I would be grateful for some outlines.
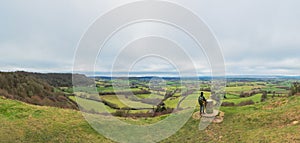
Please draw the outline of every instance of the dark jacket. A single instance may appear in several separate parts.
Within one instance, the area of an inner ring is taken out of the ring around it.
[[[202,102],[206,102],[206,100],[204,96],[199,96],[198,99],[199,106],[200,104],[201,106],[205,103]]]

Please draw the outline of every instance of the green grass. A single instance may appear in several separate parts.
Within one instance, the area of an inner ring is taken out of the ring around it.
[[[135,96],[141,99],[146,99],[144,98],[153,99],[158,98],[159,99],[163,99],[163,96],[155,94],[139,94],[135,95]]]
[[[84,109],[88,111],[92,111],[93,110],[99,113],[105,113],[102,111],[106,111],[106,110],[111,113],[117,112],[116,111],[116,110],[104,105],[103,103],[91,100],[89,100],[77,97],[76,99],[74,96],[72,96],[68,97],[74,101],[79,101],[76,103],[81,103],[80,106]]]
[[[202,132],[198,130],[199,120],[190,119],[177,133],[162,141],[163,142],[244,142],[300,142],[300,137],[299,132],[300,128],[300,124],[294,125],[290,124],[294,121],[300,121],[300,96],[285,98],[269,98],[267,102],[264,102],[253,105],[238,107],[221,107],[221,110],[225,112],[225,116],[224,121],[220,124],[212,124]],[[80,112],[73,110],[50,107],[35,106],[13,100],[5,99],[0,96],[0,121],[1,125],[0,132],[0,136],[1,142],[113,142],[95,132],[84,119]],[[123,121],[134,124],[147,124],[159,121],[168,115],[152,118],[140,118],[136,119],[126,118],[128,119],[120,118]]]
[[[227,94],[239,95],[242,93],[240,92],[245,92],[250,91],[255,88],[261,88],[265,86],[252,86],[246,85],[244,86],[229,87],[226,87],[225,90]]]
[[[127,106],[121,101],[120,101],[116,95],[107,95],[105,96],[101,96],[101,99],[109,102],[115,104],[120,108],[129,107]]]
[[[179,97],[177,98],[171,98],[167,99],[164,103],[165,103],[167,108],[176,108],[178,103],[181,98]]]
[[[226,92],[238,92],[245,91],[249,91],[254,88],[256,87],[253,86],[239,86],[235,87],[227,87],[225,88]]]
[[[165,140],[163,142],[230,142],[250,142],[248,143],[257,142],[299,142],[300,140],[299,129],[300,131],[300,125],[291,125],[291,121],[300,121],[300,111],[297,109],[300,109],[300,97],[294,97],[287,99],[288,103],[281,106],[275,106],[270,109],[266,109],[266,107],[271,106],[275,103],[283,101],[281,98],[273,99],[266,102],[255,105],[246,106],[240,107],[221,107],[221,110],[225,112],[225,116],[224,121],[220,124],[213,124],[204,130],[199,132],[198,127],[199,121],[191,119],[187,123],[183,128],[179,130],[176,134]]]
[[[114,92],[114,88],[112,86],[110,87],[99,87],[97,88],[98,92]]]
[[[77,102],[82,104],[80,104],[82,108],[83,109],[87,111],[94,111],[98,113],[107,113],[107,112],[111,113],[115,113],[117,110],[104,105],[103,103],[91,100],[85,99],[79,97],[75,98],[74,96],[70,96],[69,98],[75,101],[79,101]],[[150,111],[148,110],[130,110],[129,112],[127,111],[125,112],[132,113],[144,113]]]
[[[249,97],[241,98],[235,98],[231,99],[233,98],[229,99],[231,98],[225,99],[224,98],[223,102],[232,102],[236,104],[240,104],[239,103],[244,101],[251,100],[256,103],[256,102],[260,102],[262,94],[256,94],[254,95]]]
[[[279,92],[289,92],[287,90],[274,87],[275,86],[267,86],[261,89],[265,91],[269,91],[274,92],[272,91]]]
[[[111,141],[100,135],[90,127],[88,123],[84,120],[80,112],[73,110],[63,109],[51,107],[46,107],[30,105],[22,102],[5,99],[0,96],[0,120],[1,124],[0,133],[0,142],[62,142],[88,142],[86,141],[95,142],[111,142]]]
[[[226,98],[229,99],[239,99],[240,98],[239,95],[228,93],[226,93]]]
[[[106,96],[101,96],[101,99],[117,105],[120,108],[130,107],[135,108],[151,108],[154,106],[152,105],[136,101],[128,100],[130,99],[125,98],[125,96],[119,95],[121,96],[111,95],[104,95]]]
[[[118,96],[120,97],[116,100],[118,100],[124,104],[129,107],[138,108],[151,108],[154,106],[152,105],[136,101],[128,100],[130,99],[125,98],[125,96]]]
[[[74,93],[78,92],[82,92],[92,94],[98,94],[97,89],[93,87],[74,87],[73,90]]]
[[[102,87],[97,87],[97,91],[101,93],[105,93],[108,92],[106,93],[116,92],[120,91],[120,90],[124,92],[130,92],[128,91],[134,92],[143,91],[139,88],[135,88],[121,89],[115,88],[111,86],[112,87],[106,87],[100,86]]]

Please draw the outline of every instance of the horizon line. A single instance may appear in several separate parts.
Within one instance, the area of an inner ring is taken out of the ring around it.
[[[0,70],[0,72],[25,72],[32,73],[51,74],[82,74],[88,77],[171,77],[175,78],[186,77],[195,77],[195,76],[180,76],[174,75],[174,72],[129,72],[129,73],[136,73],[133,75],[125,76],[127,75],[125,74],[122,75],[122,73],[126,73],[128,75],[128,72],[121,72],[117,72],[116,76],[107,75],[112,73],[110,72],[83,72],[77,71],[79,72],[69,71],[52,72],[43,71],[45,72],[35,71],[30,71],[18,70],[6,71]],[[213,75],[200,74],[196,76],[196,77],[239,77],[251,77],[253,78],[254,76],[269,77],[281,77],[279,76],[286,77],[300,77],[300,75],[279,74],[226,74],[223,76],[216,76],[218,75],[213,76]],[[95,73],[96,74],[91,74],[91,73]],[[258,78],[260,77],[255,77]]]

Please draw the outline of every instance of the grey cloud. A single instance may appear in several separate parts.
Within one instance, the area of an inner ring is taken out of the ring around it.
[[[203,0],[186,1],[174,0],[168,0],[181,4],[195,12],[211,27],[219,41],[222,48],[226,64],[227,74],[299,74],[300,68],[300,59],[299,55],[300,49],[300,9],[299,11],[300,1],[296,0],[242,0],[215,0],[211,1]],[[46,1],[30,0],[24,1],[10,0],[10,1],[0,1],[0,16],[1,20],[0,25],[0,70],[19,69],[38,71],[42,71],[46,69],[50,72],[55,71],[72,71],[72,66],[73,58],[77,44],[81,36],[91,23],[104,12],[117,6],[126,3],[131,2],[131,0],[101,1],[58,0]],[[208,75],[210,71],[208,63],[202,53],[191,50],[192,55],[196,60],[198,70]],[[168,66],[153,64],[148,64],[148,66],[140,66],[140,70],[171,70]],[[113,53],[107,53],[103,59],[108,61],[111,60]],[[104,68],[109,68],[109,65],[100,65]]]

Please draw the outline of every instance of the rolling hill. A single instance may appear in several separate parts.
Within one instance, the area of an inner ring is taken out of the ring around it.
[[[225,117],[223,122],[219,124],[211,124],[209,127],[202,131],[198,130],[199,120],[190,119],[184,127],[171,137],[164,140],[161,142],[249,142],[300,142],[300,137],[299,133],[300,129],[300,96],[293,96],[284,99],[276,98],[254,105],[239,107],[222,107],[221,110],[225,112]],[[4,96],[0,96],[0,121],[2,126],[0,129],[0,136],[1,142],[113,142],[94,131],[84,119],[79,111],[67,109],[62,109],[54,107],[37,106],[5,98]],[[147,122],[144,118],[136,119],[132,119],[128,118],[126,122],[139,122],[143,124]],[[158,119],[161,117],[155,117]]]

